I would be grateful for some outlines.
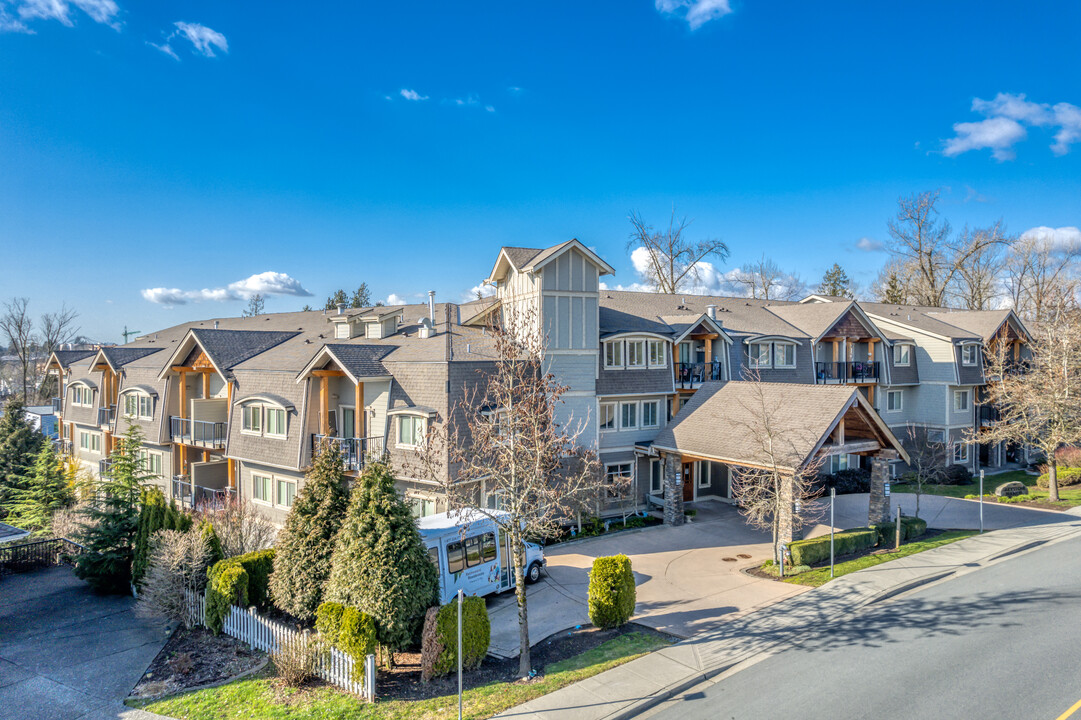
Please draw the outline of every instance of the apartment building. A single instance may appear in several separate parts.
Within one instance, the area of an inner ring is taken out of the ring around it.
[[[819,296],[791,303],[740,298],[629,292],[605,289],[602,279],[615,271],[576,239],[546,249],[501,247],[487,280],[495,289],[494,297],[467,303],[436,303],[432,292],[427,304],[275,314],[187,323],[136,338],[125,346],[53,353],[49,364],[64,392],[56,401],[64,448],[99,472],[108,474],[108,454],[129,421],[144,429],[146,464],[168,495],[188,504],[225,494],[240,493],[280,523],[290,509],[317,444],[325,439],[340,445],[350,474],[360,473],[371,457],[386,455],[396,467],[401,490],[419,516],[444,510],[437,482],[418,471],[417,448],[430,423],[441,423],[490,367],[495,357],[485,325],[494,314],[514,312],[531,318],[547,339],[546,365],[567,389],[558,419],[579,429],[581,442],[596,448],[607,476],[634,476],[641,499],[665,497],[666,506],[707,497],[731,499],[730,468],[762,462],[738,431],[748,372],[753,374],[807,436],[806,453],[820,455],[830,471],[865,464],[880,481],[905,464],[904,433],[912,423],[940,432],[954,462],[996,467],[1023,459],[1023,448],[994,448],[976,453],[961,441],[966,430],[994,420],[992,409],[980,406],[984,348],[1007,341],[1021,364],[1028,334],[1013,312],[964,313],[935,308],[904,308]],[[482,487],[480,501],[497,507],[499,499]]]

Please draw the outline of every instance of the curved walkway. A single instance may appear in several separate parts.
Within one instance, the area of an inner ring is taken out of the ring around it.
[[[0,578],[0,714],[7,720],[101,720],[117,718],[128,720],[157,717],[121,704],[167,640],[170,631],[164,623],[135,616],[132,597],[96,595],[65,566]]]

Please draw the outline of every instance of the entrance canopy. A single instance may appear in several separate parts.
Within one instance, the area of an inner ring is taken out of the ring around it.
[[[689,458],[711,460],[737,466],[794,472],[817,458],[846,454],[909,458],[901,443],[885,424],[857,387],[849,386],[729,381],[704,383],[664,430],[653,440],[653,450]]]

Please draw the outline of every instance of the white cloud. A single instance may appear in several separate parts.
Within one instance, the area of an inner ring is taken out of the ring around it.
[[[162,287],[145,289],[141,291],[143,298],[151,302],[169,306],[186,304],[192,302],[214,301],[218,302],[247,299],[256,294],[307,297],[313,296],[297,280],[284,273],[269,271],[253,275],[245,279],[231,283],[225,287],[196,290],[182,290],[178,288],[168,288]]]
[[[1045,242],[1049,242],[1052,247],[1059,250],[1076,250],[1081,249],[1081,229],[1072,226],[1057,228],[1039,226],[1026,231],[1021,235],[1021,239],[1037,239]]]
[[[385,300],[384,304],[388,306],[401,305],[407,305],[411,304],[408,299],[392,292]]]
[[[962,202],[967,203],[972,202],[985,203],[989,202],[989,198],[980,193],[973,187],[965,185],[966,195]]]
[[[1081,107],[1068,103],[1048,104],[1029,101],[1024,94],[998,93],[993,100],[973,99],[971,111],[984,115],[986,119],[974,122],[958,123],[953,126],[956,136],[945,141],[944,154],[952,157],[971,150],[990,149],[993,157],[1001,162],[1016,157],[1012,147],[1027,136],[1026,127],[1059,128],[1054,137],[1055,142],[1050,146],[1053,153],[1060,156],[1067,153],[1071,145],[1081,141]]]
[[[883,245],[881,242],[868,237],[861,237],[856,243],[856,248],[863,251],[870,252],[875,252],[883,250]]]
[[[709,21],[720,18],[733,12],[729,0],[655,0],[655,6],[658,11],[665,14],[679,17],[686,21],[692,31],[697,29]]]
[[[6,3],[0,0],[0,32],[13,32],[34,33],[26,23],[36,20],[55,20],[69,27],[75,25],[72,15],[73,8],[80,10],[93,21],[120,30],[120,25],[117,19],[119,8],[114,0],[10,0]],[[8,7],[18,16],[18,20],[8,12]]]
[[[400,90],[400,95],[404,98],[411,101],[421,101],[429,99],[429,96],[423,95],[420,95],[416,90],[404,88]]]
[[[461,295],[461,302],[468,302],[477,300],[478,296],[483,298],[495,296],[496,292],[495,286],[482,283],[471,288]]]
[[[223,52],[228,52],[228,44],[224,35],[206,26],[196,23],[178,22],[173,23],[178,31],[169,36],[167,41],[180,34],[192,43],[195,51],[207,57],[215,57],[214,47]]]
[[[147,41],[147,45],[152,47],[171,57],[175,60],[179,61],[180,59],[175,51],[168,42],[157,44]]]

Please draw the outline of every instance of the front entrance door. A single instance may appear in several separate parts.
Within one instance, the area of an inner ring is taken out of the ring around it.
[[[346,438],[353,438],[355,435],[355,408],[347,406],[341,406],[342,428],[341,437]]]
[[[682,468],[683,498],[684,502],[690,502],[694,500],[694,496],[695,480],[693,471],[694,463],[683,463]]]

